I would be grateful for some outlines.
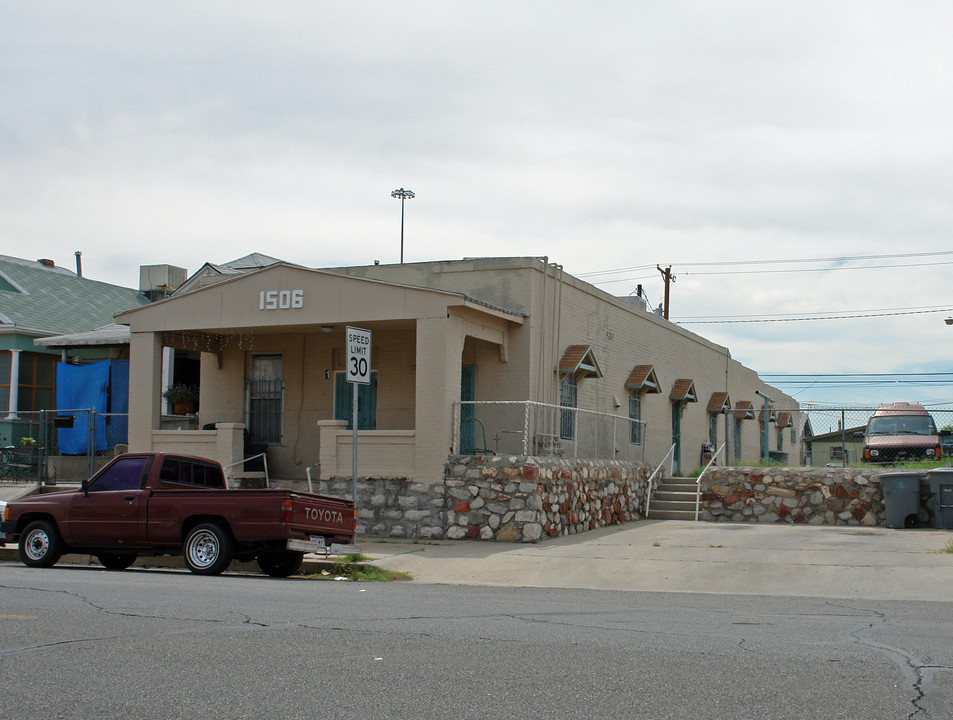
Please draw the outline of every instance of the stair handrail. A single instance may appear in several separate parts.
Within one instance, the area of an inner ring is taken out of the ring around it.
[[[652,482],[656,475],[657,475],[668,458],[673,455],[676,446],[674,443],[648,479],[647,484],[647,488],[645,508],[645,517],[647,518],[649,513],[649,509],[652,491]]]
[[[724,449],[728,441],[726,441],[712,454],[711,458],[705,467],[696,479],[696,492],[695,515],[694,521],[698,521],[700,508],[700,482],[702,478],[714,463],[718,456]]]

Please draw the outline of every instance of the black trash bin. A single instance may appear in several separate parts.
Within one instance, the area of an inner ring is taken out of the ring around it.
[[[919,526],[920,492],[920,482],[926,473],[905,471],[907,472],[893,472],[880,475],[883,489],[886,518],[886,527],[891,528],[914,528]]]
[[[929,471],[928,476],[934,504],[934,527],[942,529],[953,529],[953,468],[938,468]]]

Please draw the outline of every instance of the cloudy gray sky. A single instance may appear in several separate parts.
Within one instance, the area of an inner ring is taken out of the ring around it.
[[[411,262],[479,255],[542,255],[616,295],[631,294],[641,282],[653,306],[663,299],[659,265],[673,267],[671,319],[731,349],[732,356],[763,373],[953,372],[953,283],[953,41],[953,5],[948,0],[784,2],[430,2],[32,2],[0,4],[0,252],[73,266],[73,251],[81,250],[87,277],[136,286],[140,264],[169,263],[194,271],[205,261],[222,262],[256,251],[314,267],[399,261],[400,205],[389,193],[400,186],[417,192],[406,208],[405,260]],[[953,384],[899,383],[893,377],[889,385],[784,385],[799,401],[864,403],[895,400],[953,403]],[[866,318],[796,321],[791,318],[872,314]]]

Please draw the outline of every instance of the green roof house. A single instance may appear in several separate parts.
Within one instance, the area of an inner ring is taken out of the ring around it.
[[[55,364],[66,351],[34,345],[34,340],[60,335],[90,332],[111,324],[116,314],[148,304],[148,298],[137,290],[87,279],[70,270],[57,266],[50,260],[29,260],[0,255],[0,417],[15,417],[16,413],[54,408],[55,390]],[[90,345],[71,349],[70,356],[86,362],[115,358],[116,348]]]

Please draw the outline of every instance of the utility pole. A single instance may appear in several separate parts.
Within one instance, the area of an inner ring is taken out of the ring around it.
[[[675,282],[676,278],[671,272],[671,265],[664,269],[657,265],[658,271],[662,274],[664,282],[664,294],[663,315],[664,319],[669,320],[669,312],[670,284]]]

